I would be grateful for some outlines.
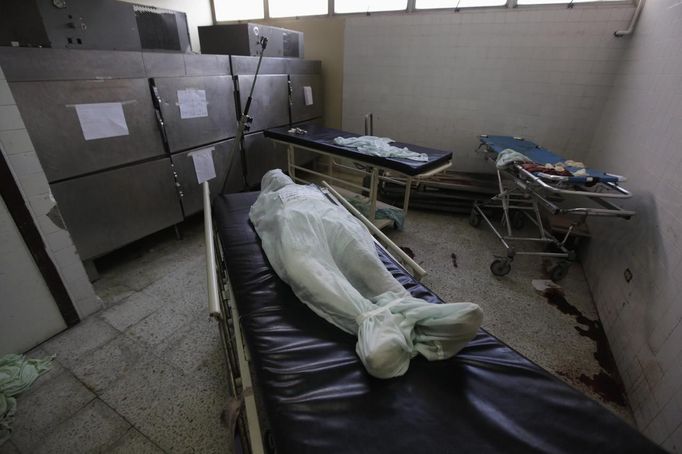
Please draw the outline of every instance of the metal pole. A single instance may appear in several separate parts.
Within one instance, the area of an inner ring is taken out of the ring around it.
[[[411,193],[412,177],[408,176],[406,179],[405,185],[405,189],[403,207],[403,214],[405,221],[407,218],[407,214],[409,206],[409,201]]]
[[[259,44],[261,48],[253,81],[246,104],[241,115],[236,136],[234,139],[234,143],[232,151],[233,155],[240,154],[242,162],[242,168],[243,188],[245,191],[248,187],[248,184],[246,172],[246,157],[242,142],[244,133],[248,131],[253,120],[248,114],[261,65],[264,52],[267,46],[268,38],[261,36],[259,40]],[[222,192],[225,193],[229,181],[226,177],[223,187]]]
[[[321,182],[341,204],[364,224],[370,231],[373,234],[393,252],[401,258],[408,267],[412,269],[416,275],[417,280],[419,280],[428,273],[401,249],[377,227],[368,219],[364,216],[331,186],[325,181]]]
[[[288,146],[287,153],[287,160],[289,175],[290,178],[294,181],[296,180],[295,167],[295,149],[293,144],[289,144]]]
[[[209,313],[211,317],[218,319],[222,318],[218,288],[215,259],[215,248],[213,235],[211,207],[209,181],[202,182],[204,215],[204,228],[206,248],[206,263],[207,279],[208,295]]]
[[[369,217],[370,221],[374,222],[376,218],[376,211],[378,192],[378,168],[374,167],[372,170],[370,184],[370,208]]]

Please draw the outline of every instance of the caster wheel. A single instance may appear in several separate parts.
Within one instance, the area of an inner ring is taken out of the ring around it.
[[[510,220],[511,226],[512,228],[517,230],[522,229],[525,225],[525,216],[523,212],[521,211],[514,211],[511,215]]]
[[[469,222],[471,226],[475,227],[479,227],[482,221],[481,216],[475,208],[473,208],[469,218]]]
[[[491,263],[490,268],[492,273],[497,276],[504,276],[508,274],[511,270],[511,265],[509,261],[504,259],[496,259]]]
[[[550,277],[553,282],[557,282],[563,279],[568,273],[569,268],[570,264],[565,262],[561,262],[555,264],[550,267],[548,271],[549,271]]]

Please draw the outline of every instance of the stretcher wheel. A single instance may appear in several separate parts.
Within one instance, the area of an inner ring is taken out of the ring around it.
[[[497,276],[504,276],[508,274],[511,270],[511,265],[509,261],[505,259],[496,259],[490,264],[490,269],[493,274]]]
[[[513,211],[511,215],[510,223],[512,228],[517,230],[522,229],[525,225],[525,214],[521,211]]]
[[[473,208],[470,215],[469,220],[470,225],[474,227],[479,227],[481,223],[481,216],[475,208]]]
[[[564,262],[560,262],[551,266],[548,271],[549,271],[550,277],[553,282],[557,282],[563,279],[568,273],[570,267],[570,263]]]

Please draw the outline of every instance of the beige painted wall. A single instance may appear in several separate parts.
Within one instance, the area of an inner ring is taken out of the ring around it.
[[[255,21],[261,23],[304,32],[304,55],[306,59],[321,60],[323,73],[325,112],[325,123],[327,127],[341,128],[342,111],[344,40],[345,18],[329,18],[276,19]]]

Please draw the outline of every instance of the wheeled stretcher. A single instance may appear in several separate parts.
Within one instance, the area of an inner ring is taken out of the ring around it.
[[[555,378],[483,330],[457,356],[449,360],[430,362],[417,357],[406,375],[390,380],[373,379],[366,371],[355,352],[355,337],[334,327],[307,308],[272,270],[247,215],[258,193],[225,194],[215,199],[212,214],[206,185],[205,204],[209,310],[220,326],[229,370],[236,443],[243,452],[294,453],[470,453],[585,452],[642,453],[663,451],[607,410]],[[379,245],[376,250],[385,266],[413,295],[438,305],[444,302],[414,278]]]
[[[375,218],[379,184],[383,181],[389,181],[405,186],[402,210],[406,218],[412,185],[420,179],[436,175],[450,167],[452,152],[432,149],[398,142],[392,144],[398,147],[406,147],[412,151],[426,154],[429,161],[421,162],[412,160],[374,156],[360,152],[355,149],[335,144],[334,139],[338,137],[349,138],[359,135],[340,130],[322,127],[311,123],[303,125],[299,128],[307,132],[303,134],[291,133],[287,127],[265,130],[264,136],[287,146],[288,175],[296,182],[309,183],[310,175],[315,175],[350,188],[361,194],[369,194],[369,220],[382,226]],[[297,148],[328,157],[329,168],[326,174],[297,165],[295,154]],[[334,169],[339,169],[369,180],[369,186],[344,179]],[[405,176],[399,179],[392,178],[390,174]]]
[[[566,175],[552,174],[541,167],[547,164],[558,165],[566,163],[565,159],[548,150],[528,140],[516,137],[482,135],[476,151],[483,154],[486,159],[495,165],[499,155],[505,150],[513,150],[523,155],[536,165],[530,167],[521,162],[515,162],[501,169],[496,167],[499,192],[487,201],[474,203],[470,218],[470,224],[477,228],[484,221],[505,248],[505,255],[494,260],[490,267],[494,275],[503,276],[510,272],[513,259],[517,255],[529,255],[549,257],[559,260],[548,268],[551,279],[558,281],[565,276],[576,253],[567,247],[567,242],[576,229],[583,225],[589,216],[617,217],[627,219],[635,215],[634,211],[622,208],[615,202],[632,197],[630,193],[620,185],[624,177],[592,169],[565,165]],[[560,239],[554,236],[544,225],[541,209],[552,215],[568,215],[572,221]],[[522,228],[527,220],[534,224],[538,231],[538,236],[531,237],[516,235],[513,230]],[[524,250],[519,244],[540,243],[548,247],[546,251]],[[491,212],[502,210],[502,229],[498,229],[491,219]]]

